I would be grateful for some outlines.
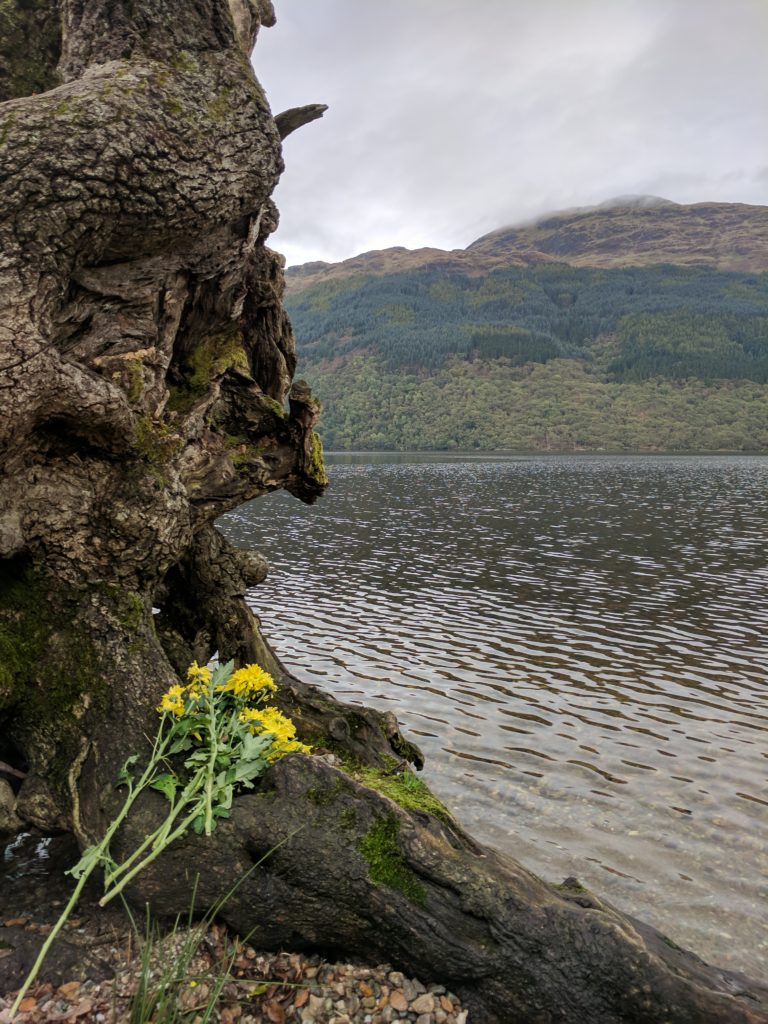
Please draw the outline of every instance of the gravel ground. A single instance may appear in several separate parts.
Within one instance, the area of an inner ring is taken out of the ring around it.
[[[89,980],[63,982],[56,987],[48,980],[32,987],[15,1019],[19,1022],[78,1021],[82,1024],[127,1024],[131,1019],[131,1007],[142,1000],[142,974],[149,994],[164,993],[166,1005],[174,1007],[179,1020],[199,1024],[208,1019],[226,1024],[310,1024],[386,1024],[399,1020],[425,1024],[466,1024],[469,1015],[455,995],[439,985],[426,985],[384,965],[374,967],[342,963],[327,963],[318,957],[284,953],[262,953],[230,936],[224,926],[215,924],[198,938],[197,952],[180,978],[167,978],[168,965],[181,961],[188,931],[179,931],[156,944],[148,969],[142,973],[141,951],[127,933],[113,951],[115,976],[98,982]],[[10,1022],[10,1008],[15,992],[0,998],[0,1023]],[[168,1019],[155,1010],[141,1020]],[[211,1017],[205,1014],[213,1003]]]

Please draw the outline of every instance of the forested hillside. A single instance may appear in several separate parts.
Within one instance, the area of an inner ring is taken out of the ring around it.
[[[459,253],[387,251],[331,266],[312,264],[288,273],[292,283],[287,303],[298,338],[302,372],[324,401],[323,434],[329,447],[419,448],[714,449],[762,450],[768,448],[768,249],[741,243],[741,262],[747,250],[755,272],[728,270],[729,246],[750,233],[760,242],[768,222],[768,208],[720,205],[723,230],[718,234],[716,205],[708,204],[704,235],[700,207],[621,205],[618,231],[615,208],[557,216],[525,229],[496,232]],[[651,217],[670,207],[676,212],[665,233],[656,225],[659,249],[667,257],[688,238],[679,263],[647,263]],[[552,260],[553,223],[561,245],[579,265]],[[533,243],[550,245],[550,254],[523,247],[524,233]],[[625,266],[619,266],[618,244],[623,238]],[[632,265],[639,245],[642,265]]]

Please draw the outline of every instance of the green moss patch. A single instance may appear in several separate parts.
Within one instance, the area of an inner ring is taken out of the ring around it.
[[[140,416],[136,422],[134,441],[134,446],[139,456],[149,463],[157,465],[169,462],[180,450],[183,445],[183,440],[179,435],[173,432],[167,424],[154,420],[148,416]]]
[[[388,797],[405,810],[423,812],[431,815],[448,825],[452,825],[452,817],[449,811],[413,773],[407,769],[396,774],[388,774],[372,767],[360,766],[349,773],[362,784]]]
[[[374,824],[358,843],[357,849],[368,865],[368,876],[375,885],[384,885],[399,891],[412,902],[423,906],[426,902],[426,891],[416,875],[406,862],[401,852],[398,841],[400,824],[395,815],[391,814],[377,818]]]
[[[250,376],[250,365],[247,353],[243,347],[239,333],[235,332],[229,334],[215,335],[199,343],[184,362],[184,384],[170,387],[169,409],[183,414],[189,411],[201,397],[207,393],[211,382],[229,369],[236,369],[242,374]]]
[[[323,446],[319,435],[315,432],[312,433],[312,451],[306,468],[306,472],[309,477],[318,484],[322,486],[327,486],[330,482],[326,472],[324,460]]]
[[[262,405],[268,407],[273,414],[279,418],[284,420],[286,417],[286,412],[283,406],[276,400],[267,395],[263,395],[260,400]]]

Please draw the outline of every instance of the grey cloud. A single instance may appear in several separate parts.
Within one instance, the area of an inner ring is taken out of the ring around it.
[[[293,261],[337,259],[387,245],[461,247],[488,230],[552,209],[599,202],[614,195],[650,192],[681,202],[715,199],[765,203],[766,139],[768,135],[768,66],[762,53],[768,27],[768,7],[763,0],[493,0],[391,0],[376,4],[359,0],[277,0],[278,26],[260,35],[254,62],[275,111],[316,101],[331,105],[324,119],[297,132],[285,142],[286,171],[276,196],[283,218],[274,243]]]

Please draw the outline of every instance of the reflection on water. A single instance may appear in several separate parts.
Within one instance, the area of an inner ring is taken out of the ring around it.
[[[624,909],[644,917],[707,958],[766,978],[768,865],[768,461],[759,457],[666,457],[556,456],[457,458],[346,456],[331,461],[332,489],[318,505],[308,509],[283,494],[259,500],[226,517],[220,525],[235,543],[264,551],[272,565],[270,578],[251,595],[271,640],[290,667],[345,699],[390,708],[428,756],[426,779],[473,831],[554,882],[573,874]]]

